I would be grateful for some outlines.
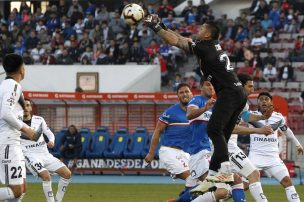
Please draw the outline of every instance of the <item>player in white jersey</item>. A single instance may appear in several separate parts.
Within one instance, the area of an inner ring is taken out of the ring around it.
[[[258,128],[248,128],[245,130],[236,126],[233,132],[237,134],[232,134],[228,142],[228,148],[230,160],[232,164],[232,171],[238,173],[244,177],[249,180],[249,189],[254,199],[259,202],[266,202],[267,200],[264,194],[263,195],[263,190],[260,181],[260,173],[241,149],[237,146],[237,140],[238,134],[248,134],[257,133],[253,130]],[[242,121],[248,122],[251,121],[265,120],[265,119],[270,117],[272,113],[272,109],[268,108],[264,114],[254,114],[249,111],[249,106],[247,103],[241,114]],[[249,74],[241,73],[237,75],[245,90],[247,96],[254,92],[254,86],[252,77]],[[272,134],[272,129],[270,128],[264,128],[264,134]],[[259,134],[263,134],[263,130],[259,130]]]
[[[24,116],[23,121],[32,128],[36,129],[41,128],[42,133],[39,138],[37,142],[32,141],[25,137],[21,136],[21,140],[22,150],[24,154],[25,158],[26,166],[31,173],[35,176],[39,176],[42,180],[43,189],[47,202],[61,202],[65,193],[71,177],[71,172],[66,166],[66,165],[49,153],[48,148],[54,147],[55,136],[48,127],[43,117],[31,115],[32,109],[32,105],[31,100],[25,99],[25,103]],[[58,188],[55,200],[53,195],[52,186],[50,173],[57,173],[61,177],[58,184]],[[48,138],[48,142],[47,144],[44,135]]]
[[[37,139],[37,135],[35,131],[22,122],[24,103],[21,86],[20,86],[19,82],[24,79],[25,71],[23,60],[21,56],[16,54],[7,54],[3,60],[3,67],[7,76],[0,86],[0,182],[8,186],[0,188],[0,201],[4,200],[13,201],[20,201],[25,190],[25,184],[24,175],[25,171],[24,158],[21,150],[20,139],[21,132],[28,138],[33,140]]]
[[[298,195],[293,185],[287,169],[285,165],[279,156],[278,139],[278,130],[282,131],[286,135],[287,139],[292,141],[296,146],[299,154],[303,154],[303,148],[290,129],[285,123],[285,119],[282,114],[274,111],[269,119],[249,123],[254,127],[260,127],[265,125],[269,125],[273,128],[274,132],[270,135],[260,135],[252,134],[250,137],[250,149],[249,158],[254,165],[260,170],[262,170],[270,177],[274,177],[285,189],[286,195],[289,202],[299,202],[300,200]],[[258,97],[258,111],[253,112],[258,115],[263,113],[268,106],[272,105],[272,96],[267,92],[261,92]]]

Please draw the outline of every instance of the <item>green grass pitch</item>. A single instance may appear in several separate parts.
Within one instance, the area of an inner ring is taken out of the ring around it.
[[[139,184],[137,185],[131,184],[76,184],[71,183],[69,186],[66,194],[63,201],[66,202],[134,202],[166,202],[168,199],[175,198],[178,194],[184,187],[181,185],[163,185]],[[23,202],[41,202],[45,201],[42,189],[42,185],[38,183],[33,184],[29,183],[28,182],[27,193],[24,198]],[[287,201],[284,189],[280,186],[263,186],[265,194],[270,202],[283,202]],[[304,186],[296,186],[297,191],[300,195],[301,199],[304,200]],[[247,202],[254,202],[249,192],[246,192]],[[57,184],[54,183],[53,185],[54,195],[57,189]]]

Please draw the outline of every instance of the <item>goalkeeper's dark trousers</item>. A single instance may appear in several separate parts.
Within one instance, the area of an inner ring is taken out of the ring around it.
[[[227,144],[230,138],[232,132],[238,119],[240,114],[245,106],[247,101],[246,95],[242,86],[241,86],[236,89],[224,89],[218,92],[217,96],[217,100],[213,108],[212,116],[211,116],[208,124],[207,131],[208,135],[212,141],[214,146],[214,152],[211,158],[209,169],[217,172],[220,167],[222,162],[229,161],[229,157]]]

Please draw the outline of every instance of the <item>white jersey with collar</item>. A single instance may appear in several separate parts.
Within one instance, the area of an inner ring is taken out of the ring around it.
[[[22,136],[21,138],[22,150],[25,154],[28,153],[49,153],[44,136],[42,135],[44,134],[48,137],[49,141],[54,142],[55,138],[54,134],[51,131],[48,127],[43,117],[33,115],[31,119],[30,127],[34,130],[37,131],[41,131],[42,133],[38,141],[34,141],[30,140],[25,137]]]
[[[285,119],[282,114],[277,112],[273,112],[270,118],[266,120],[261,120],[256,122],[252,122],[250,123],[252,127],[259,128],[263,127],[263,126],[267,125],[271,126],[274,132],[270,135],[266,136],[266,135],[255,134],[251,134],[250,137],[250,155],[253,154],[268,156],[276,156],[279,154],[278,139],[278,131],[281,127],[285,127]],[[255,111],[252,113],[260,115],[262,113],[258,111]]]
[[[3,80],[0,86],[0,144],[20,145],[20,136],[21,134],[20,130],[23,126],[23,111],[24,101],[22,93],[22,89],[19,83],[14,80],[10,78],[6,78],[8,79]]]

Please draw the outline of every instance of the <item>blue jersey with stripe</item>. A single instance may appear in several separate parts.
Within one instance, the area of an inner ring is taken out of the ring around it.
[[[187,120],[186,113],[181,107],[179,103],[178,103],[174,105],[165,110],[165,111],[159,118],[159,120],[167,125],[167,126],[163,134],[162,141],[162,145],[164,146],[177,147],[187,152],[191,139],[192,133],[191,135],[191,130],[189,125],[189,121]]]
[[[203,150],[207,150],[211,151],[211,146],[209,140],[209,138],[207,132],[207,125],[212,113],[212,112],[211,108],[209,110],[205,112],[198,117],[190,121],[190,126],[192,133],[192,140],[190,144],[189,153],[192,155],[197,153]],[[208,98],[201,96],[194,96],[188,104],[188,107],[193,106],[194,106],[198,108],[203,108],[208,100]]]

